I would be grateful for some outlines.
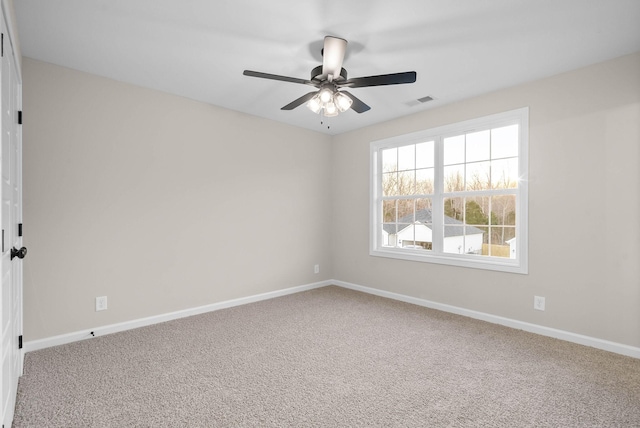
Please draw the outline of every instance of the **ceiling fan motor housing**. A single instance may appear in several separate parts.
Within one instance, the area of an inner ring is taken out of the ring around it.
[[[326,79],[320,79],[317,77],[322,76],[322,71],[323,67],[324,66],[320,65],[312,69],[311,74],[311,79],[309,80],[322,82],[322,81]],[[339,80],[337,81],[347,80],[347,71],[343,68],[341,68],[340,75],[338,78],[333,79],[334,81]]]

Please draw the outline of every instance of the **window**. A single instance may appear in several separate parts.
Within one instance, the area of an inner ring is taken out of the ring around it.
[[[516,110],[371,143],[371,255],[527,274],[527,238],[528,108]]]

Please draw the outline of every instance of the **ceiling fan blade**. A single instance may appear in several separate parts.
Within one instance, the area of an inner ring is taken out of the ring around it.
[[[281,108],[281,110],[292,110],[297,107],[305,103],[315,96],[317,93],[317,91],[313,91],[315,92],[310,92],[295,100]]]
[[[337,83],[338,86],[343,87],[356,88],[363,87],[391,85],[411,83],[415,83],[417,75],[415,71],[410,72],[394,73],[390,74],[371,76],[355,78],[349,79],[343,82]]]
[[[357,112],[358,113],[362,113],[367,111],[370,110],[370,107],[352,94],[347,91],[340,91],[340,92],[348,97],[352,100],[352,104],[350,108]]]
[[[281,81],[301,84],[305,84],[313,86],[318,87],[316,82],[311,81],[297,78],[289,77],[260,72],[248,70],[244,70],[243,75],[248,76]]]
[[[332,76],[332,80],[338,78],[342,69],[342,65],[346,51],[347,41],[340,38],[330,36],[326,36],[324,39],[322,74]]]

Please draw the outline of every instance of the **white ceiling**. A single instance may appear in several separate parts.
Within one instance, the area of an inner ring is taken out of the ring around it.
[[[499,89],[640,51],[640,0],[322,0],[181,0],[15,0],[20,45],[24,56],[154,89],[329,134],[337,134]],[[320,51],[325,34],[349,40],[344,67],[354,77],[416,70],[418,78],[415,84],[351,89],[352,93],[373,108],[360,115],[351,110],[329,120],[330,130],[320,123],[321,118],[302,106],[290,112],[279,108],[310,91],[309,86],[242,76],[244,69],[309,79],[311,69],[322,62]],[[421,105],[415,100],[428,95],[436,100]]]

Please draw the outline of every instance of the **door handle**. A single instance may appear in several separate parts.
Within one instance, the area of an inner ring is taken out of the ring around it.
[[[27,253],[27,248],[25,247],[19,248],[21,249],[16,249],[14,246],[11,250],[11,259],[14,259],[12,258],[17,257],[23,260]]]

